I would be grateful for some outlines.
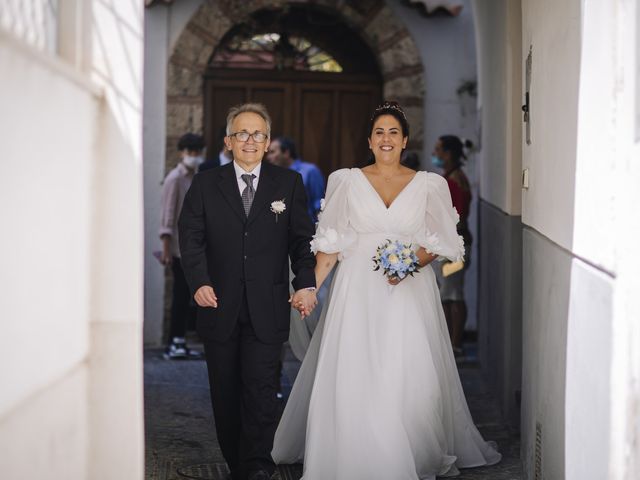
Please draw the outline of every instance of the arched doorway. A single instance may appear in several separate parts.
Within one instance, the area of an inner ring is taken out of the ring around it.
[[[233,104],[251,100],[261,101],[267,105],[274,118],[274,134],[289,134],[298,141],[303,159],[318,163],[327,175],[337,167],[361,164],[366,157],[366,121],[373,107],[382,98],[397,100],[403,105],[412,126],[412,136],[407,149],[421,153],[423,148],[424,94],[423,68],[417,47],[405,27],[382,0],[345,2],[320,0],[312,4],[277,1],[248,1],[240,8],[233,2],[207,2],[200,6],[178,38],[169,60],[167,84],[167,152],[172,152],[177,139],[184,131],[203,131],[209,142],[211,156],[217,154],[217,137],[228,107]],[[272,68],[222,68],[221,58],[215,56],[236,39],[283,32],[283,25],[290,38],[302,38],[331,56],[342,68],[340,74],[292,68],[279,70]],[[173,156],[167,156],[167,169],[175,163]]]
[[[296,140],[301,157],[319,166],[325,175],[338,168],[364,164],[367,158],[367,128],[370,112],[380,102],[382,94],[382,78],[375,58],[363,40],[334,13],[309,6],[298,5],[276,10],[261,10],[252,15],[249,20],[232,28],[223,38],[214,52],[204,75],[204,134],[210,149],[208,155],[213,158],[219,152],[220,131],[224,129],[226,113],[232,105],[248,101],[257,101],[266,105],[273,119],[272,135],[286,135]]]

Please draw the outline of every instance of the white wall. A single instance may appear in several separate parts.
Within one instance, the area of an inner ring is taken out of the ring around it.
[[[521,457],[523,464],[524,479],[531,480],[535,478],[564,479],[565,455],[565,408],[567,321],[571,275],[571,256],[536,232],[526,228],[523,233],[523,340],[522,411],[521,426],[522,431]],[[541,429],[541,450],[536,452],[536,425]],[[540,475],[536,478],[536,453],[542,458]]]
[[[143,137],[144,177],[144,245],[145,249],[144,258],[144,343],[151,345],[159,345],[162,341],[164,310],[164,269],[153,256],[153,252],[162,249],[159,237],[161,185],[165,174],[165,159],[167,155],[177,154],[173,145],[166,147],[166,115],[167,63],[173,47],[183,29],[202,2],[202,0],[183,0],[169,5],[158,4],[144,10],[145,43],[144,48],[144,76],[145,80],[143,117],[144,133]]]
[[[522,345],[522,240],[520,189],[522,116],[520,111],[522,96],[520,64],[521,60],[521,13],[519,0],[485,0],[473,2],[476,31],[479,72],[479,96],[481,135],[481,149],[478,155],[480,191],[479,279],[479,347],[482,367],[499,402],[504,420],[514,426],[519,426],[520,411],[517,400],[521,385]]]
[[[477,34],[479,82],[479,106],[482,112],[480,120],[482,135],[479,157],[480,173],[480,194],[481,198],[508,214],[518,216],[521,212],[521,202],[520,181],[521,169],[522,117],[521,106],[523,102],[522,76],[521,65],[521,13],[520,0],[492,0],[488,1],[475,1],[473,5]]]
[[[635,104],[638,94],[638,3],[619,0],[600,2],[595,0],[563,2],[540,0],[523,3],[523,58],[533,44],[532,113],[532,145],[524,147],[524,166],[530,169],[530,189],[523,193],[523,221],[538,232],[524,237],[527,256],[543,264],[528,270],[525,261],[525,354],[523,414],[523,456],[526,460],[526,478],[533,478],[531,467],[535,446],[535,422],[542,422],[544,452],[564,451],[566,457],[542,460],[544,478],[634,478],[639,462],[640,414],[632,408],[639,400],[640,359],[637,353],[640,311],[638,270],[640,259],[636,241],[640,232],[640,218],[638,214],[640,171]],[[550,375],[537,375],[541,365],[546,365],[549,357],[557,360]],[[567,336],[549,338],[549,332],[564,328]],[[564,383],[554,372],[565,371]],[[566,298],[558,299],[558,288]],[[532,386],[528,384],[531,378],[538,379]],[[560,277],[567,286],[557,284]],[[558,256],[570,260],[557,261]]]
[[[639,111],[640,85],[640,8],[637,3],[620,0],[605,2],[583,1],[581,73],[579,97],[573,250],[576,256],[591,264],[583,270],[581,282],[571,300],[578,306],[589,306],[590,310],[581,312],[573,329],[574,316],[570,317],[570,343],[582,347],[597,346],[589,373],[569,364],[568,371],[583,388],[589,388],[588,403],[583,399],[567,400],[566,410],[579,422],[590,420],[593,431],[609,435],[599,446],[593,441],[575,442],[568,454],[567,478],[584,478],[584,470],[574,463],[590,453],[600,450],[597,467],[611,479],[633,478],[640,470],[640,411],[632,405],[640,404],[640,295],[638,239],[640,235],[640,218],[637,207],[640,203],[640,164]],[[592,348],[581,356],[581,361],[594,356]],[[595,422],[589,412],[600,411]],[[594,375],[601,381],[593,385]]]
[[[451,133],[470,139],[476,143],[476,110],[475,101],[466,96],[461,99],[456,93],[457,88],[466,80],[477,80],[475,37],[472,9],[470,0],[462,0],[463,9],[459,17],[424,17],[418,7],[410,7],[398,0],[389,0],[387,3],[410,32],[418,48],[424,69],[425,81],[424,136],[423,166],[431,169],[430,160],[431,153],[439,136]],[[470,164],[468,170],[474,180],[475,164]]]
[[[552,0],[538,0],[522,2],[522,60],[526,58],[530,45],[534,46],[530,100],[531,104],[531,133],[532,143],[523,149],[523,168],[528,168],[530,187],[523,195],[522,217],[524,223],[531,226],[564,248],[571,249],[573,236],[578,100],[580,80],[581,24],[581,0],[570,0],[559,2]]]
[[[40,49],[0,27],[0,62],[3,66],[3,81],[0,87],[0,127],[7,137],[2,163],[0,212],[5,224],[0,246],[5,253],[0,274],[4,294],[0,298],[4,319],[5,347],[0,352],[2,393],[0,397],[0,471],[10,478],[142,478],[143,466],[142,366],[142,302],[141,82],[142,8],[135,2],[119,2],[117,12],[108,1],[78,2],[63,0],[56,21],[68,28],[60,34],[59,49]],[[82,44],[67,40],[83,38]]]

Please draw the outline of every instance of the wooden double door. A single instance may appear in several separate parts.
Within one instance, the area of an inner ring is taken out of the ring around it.
[[[381,101],[381,81],[373,76],[307,72],[282,72],[263,70],[210,70],[205,77],[204,134],[208,145],[216,145],[216,138],[226,122],[226,115],[231,106],[246,102],[259,102],[265,104],[272,119],[272,136],[283,135],[290,137],[295,141],[299,155],[303,160],[317,164],[326,176],[338,168],[365,165],[368,159],[368,133],[369,120],[373,110]],[[209,155],[218,155],[215,149],[209,149]]]

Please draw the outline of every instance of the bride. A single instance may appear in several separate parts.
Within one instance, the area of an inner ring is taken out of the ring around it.
[[[411,170],[400,165],[400,156],[408,141],[409,126],[403,111],[396,102],[385,102],[374,111],[371,121],[369,144],[376,162],[362,169],[342,169],[330,174],[325,205],[311,249],[317,254],[316,276],[318,288],[338,261],[329,297],[276,433],[272,455],[276,463],[304,463],[303,480],[431,480],[438,476],[455,476],[461,468],[495,464],[502,458],[490,443],[485,442],[473,424],[459,380],[431,262],[442,256],[453,261],[463,259],[464,245],[456,230],[458,215],[453,207],[446,181],[439,175]],[[379,271],[374,271],[372,257],[387,240],[411,243],[421,266],[418,272],[401,280],[386,277]]]

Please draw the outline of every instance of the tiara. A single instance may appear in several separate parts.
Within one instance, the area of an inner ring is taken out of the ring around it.
[[[374,115],[380,111],[392,109],[400,113],[405,120],[407,120],[405,113],[395,102],[393,103],[386,101],[385,102],[377,107],[374,111]]]

